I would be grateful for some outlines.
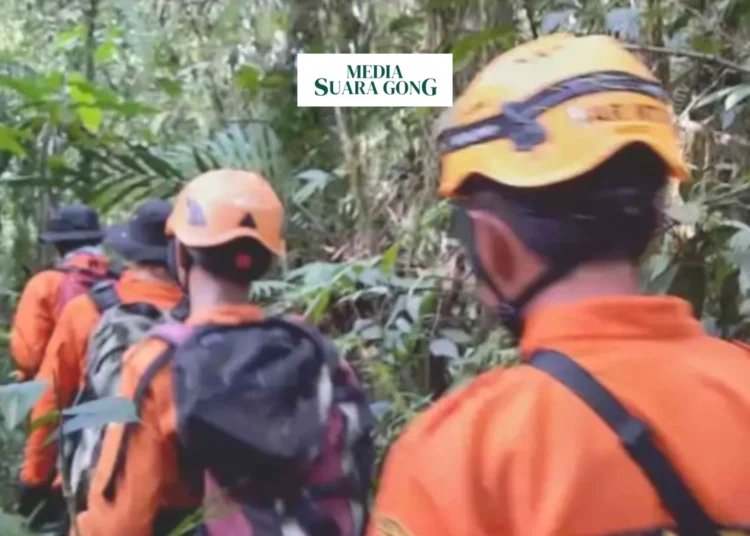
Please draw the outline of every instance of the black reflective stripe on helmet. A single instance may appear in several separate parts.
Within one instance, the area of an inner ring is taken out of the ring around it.
[[[642,94],[664,102],[668,102],[667,95],[659,83],[627,73],[616,71],[601,71],[566,79],[546,88],[524,101],[502,103],[502,111],[497,115],[469,124],[446,129],[438,135],[438,140],[441,156],[471,146],[505,138],[512,139],[518,151],[527,151],[546,141],[546,132],[536,118],[548,110],[578,97],[607,92],[628,92]]]

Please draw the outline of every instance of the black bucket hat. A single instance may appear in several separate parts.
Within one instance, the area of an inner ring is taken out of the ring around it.
[[[166,264],[167,254],[167,238],[165,234],[166,221],[171,213],[171,204],[163,200],[148,200],[139,206],[135,211],[127,224],[115,224],[108,228],[106,242],[111,245],[116,252],[126,259],[134,262]]]
[[[105,236],[101,227],[98,214],[93,208],[82,204],[70,204],[61,206],[49,220],[46,230],[40,234],[39,241],[45,243],[55,243],[72,241],[87,241],[102,240]]]

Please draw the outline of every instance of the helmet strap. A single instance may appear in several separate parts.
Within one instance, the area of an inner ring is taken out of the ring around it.
[[[190,255],[183,255],[181,250],[185,247],[175,238],[173,238],[168,241],[167,248],[167,256],[166,263],[169,276],[186,292],[188,291],[189,272],[192,264],[192,259]],[[185,269],[186,277],[184,282],[180,280],[180,259],[181,257],[185,258]]]
[[[565,277],[576,267],[577,263],[568,263],[555,265],[542,272],[533,282],[524,289],[518,298],[511,300],[501,300],[496,314],[499,320],[509,331],[517,343],[523,333],[524,325],[522,313],[524,308],[541,292],[553,284]],[[494,291],[497,297],[500,298],[497,291]],[[494,284],[490,288],[494,288]]]

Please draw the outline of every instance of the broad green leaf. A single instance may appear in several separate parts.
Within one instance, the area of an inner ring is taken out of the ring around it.
[[[156,83],[160,89],[162,89],[165,93],[171,97],[176,97],[182,94],[183,90],[182,86],[179,81],[169,78],[161,77],[156,80]]]
[[[444,357],[450,359],[458,359],[460,356],[457,345],[451,340],[446,338],[438,338],[440,339],[435,339],[430,342],[429,349],[431,354],[438,357]]]
[[[725,110],[730,110],[745,100],[750,94],[750,84],[744,84],[739,86],[730,93],[728,95],[724,103]]]
[[[90,105],[95,104],[97,100],[95,96],[92,92],[87,91],[83,89],[84,84],[78,83],[72,83],[68,85],[68,90],[72,100],[78,104],[83,104]]]
[[[383,254],[380,263],[380,269],[382,273],[386,274],[393,273],[398,257],[400,246],[399,242],[394,242]]]
[[[720,100],[724,98],[731,93],[741,86],[733,86],[728,88],[723,88],[719,90],[713,92],[699,99],[695,104],[693,109],[698,109],[706,106]]]
[[[102,118],[102,112],[100,108],[89,106],[78,106],[78,115],[82,123],[86,129],[93,133],[97,133],[101,124]]]
[[[423,300],[423,295],[418,294],[408,296],[406,303],[406,308],[407,312],[412,320],[416,322],[420,319]]]
[[[55,46],[60,47],[66,47],[75,41],[83,39],[86,33],[86,29],[83,24],[79,24],[73,28],[60,33],[57,37],[55,42]]]
[[[33,431],[40,427],[58,422],[61,416],[61,412],[58,410],[53,410],[48,412],[42,416],[38,418],[33,420],[30,424],[30,430]]]
[[[122,397],[109,397],[73,406],[63,410],[63,431],[66,435],[82,429],[101,426],[111,423],[138,422],[138,416],[134,403],[130,399]]]
[[[234,76],[235,83],[240,87],[247,90],[252,94],[254,94],[258,92],[260,81],[260,72],[256,67],[248,65],[242,65]]]
[[[317,324],[322,319],[326,312],[329,304],[330,303],[331,293],[330,289],[324,289],[319,292],[313,301],[308,307],[305,313],[306,319],[313,324]]]
[[[397,317],[395,323],[396,327],[399,331],[403,333],[407,333],[411,332],[412,328],[412,323],[402,317]]]
[[[359,334],[363,339],[370,342],[380,340],[383,338],[383,332],[382,328],[378,325],[373,323],[360,331]]]
[[[514,35],[514,28],[502,25],[485,29],[462,37],[455,42],[451,48],[451,52],[453,55],[453,61],[454,71],[460,70],[485,46],[498,42],[502,43],[505,47],[509,47],[512,43],[512,39]]]
[[[23,147],[17,140],[18,131],[10,127],[4,125],[0,125],[0,152],[5,151],[10,152],[21,157],[25,157],[27,154]]]
[[[113,58],[116,51],[117,47],[114,43],[110,41],[106,41],[100,45],[97,49],[95,53],[95,60],[100,63],[106,62]]]
[[[388,26],[389,33],[398,33],[405,30],[412,28],[417,25],[424,22],[424,18],[410,15],[400,15],[391,21]]]
[[[689,202],[684,204],[677,204],[675,203],[671,204],[665,208],[665,212],[669,217],[682,224],[687,225],[694,225],[699,221],[701,213],[701,207],[698,203]]]
[[[463,330],[459,329],[449,328],[444,328],[439,332],[442,337],[447,338],[451,340],[457,344],[468,344],[472,342],[472,337]]]
[[[712,39],[711,37],[703,35],[705,36],[695,36],[691,41],[692,47],[695,51],[707,54],[717,55],[721,53],[722,45],[720,41]]]
[[[282,73],[268,73],[262,77],[260,85],[265,88],[278,88],[284,86],[292,81],[291,75]]]
[[[5,511],[0,510],[0,533],[4,536],[34,536],[39,534],[31,531],[26,528],[27,524],[26,519],[18,515],[5,512]]]
[[[0,75],[0,86],[4,86],[17,92],[32,101],[42,101],[49,91],[47,82],[39,77],[35,77],[17,78],[5,75]]]
[[[12,384],[0,386],[0,412],[2,412],[7,429],[11,430],[20,424],[27,416],[29,412],[46,389],[48,384],[45,382],[36,380],[17,384]]]
[[[334,178],[332,174],[318,169],[309,169],[298,174],[297,178],[305,182],[304,186],[295,192],[293,199],[295,203],[300,204],[304,203],[316,193],[322,192],[325,188]]]

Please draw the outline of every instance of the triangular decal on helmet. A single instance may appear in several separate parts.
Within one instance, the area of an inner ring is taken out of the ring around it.
[[[195,226],[202,226],[206,225],[206,218],[204,212],[202,208],[195,200],[191,198],[187,198],[186,201],[188,212],[188,224]]]

